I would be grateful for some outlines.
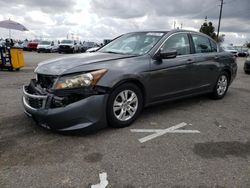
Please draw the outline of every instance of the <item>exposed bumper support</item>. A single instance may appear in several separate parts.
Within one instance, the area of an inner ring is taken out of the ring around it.
[[[107,98],[108,98],[107,94],[99,95],[93,95],[73,103],[67,105],[63,107],[53,108],[47,108],[49,107],[48,103],[52,101],[54,97],[47,95],[36,95],[28,93],[27,88],[29,86],[23,86],[23,96],[22,101],[24,108],[26,114],[34,119],[40,126],[50,129],[61,131],[70,131],[87,128],[93,129],[100,128],[106,126],[106,108]],[[37,100],[38,107],[40,103],[42,105],[38,108],[32,106],[33,100]]]

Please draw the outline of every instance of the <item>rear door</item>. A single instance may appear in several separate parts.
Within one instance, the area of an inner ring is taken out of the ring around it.
[[[192,79],[193,87],[195,87],[197,91],[202,91],[211,89],[219,73],[218,74],[219,66],[219,54],[217,51],[217,47],[216,43],[207,37],[202,35],[196,34],[192,34],[191,32],[191,38],[194,48],[194,54],[195,62],[192,67],[193,77]]]
[[[151,64],[151,77],[150,75],[151,98],[153,101],[160,100],[166,98],[173,97],[177,97],[186,94],[190,92],[191,85],[190,81],[192,76],[191,67],[194,62],[193,54],[191,54],[190,44],[189,39],[187,33],[176,33],[169,37],[163,44],[159,50],[169,49],[170,50],[177,50],[177,57],[169,59],[155,60],[152,59]]]

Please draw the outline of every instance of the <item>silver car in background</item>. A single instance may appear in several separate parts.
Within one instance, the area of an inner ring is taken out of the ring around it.
[[[56,41],[50,41],[44,40],[40,42],[39,43],[37,47],[37,51],[38,53],[43,52],[48,52],[52,53],[53,52],[57,52],[58,50],[58,42]]]

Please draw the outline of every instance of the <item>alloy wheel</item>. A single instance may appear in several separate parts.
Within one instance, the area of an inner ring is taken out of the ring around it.
[[[219,79],[218,78],[217,87],[217,92],[219,96],[225,95],[223,94],[226,92],[228,84],[228,80],[226,76],[227,75],[221,75]]]
[[[134,92],[130,90],[123,90],[125,91],[121,91],[116,97],[113,104],[113,111],[116,118],[121,121],[127,121],[131,119],[135,114],[137,110],[138,106],[138,98],[135,92]]]

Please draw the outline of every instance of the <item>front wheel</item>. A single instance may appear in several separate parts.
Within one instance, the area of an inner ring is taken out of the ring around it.
[[[219,76],[215,86],[212,94],[212,98],[216,99],[220,99],[224,97],[225,96],[229,86],[229,76],[227,72],[222,72]]]
[[[126,83],[116,88],[110,95],[107,106],[107,118],[108,122],[111,127],[120,128],[126,127],[130,125],[139,115],[142,109],[143,103],[143,98],[142,93],[140,88],[134,84],[130,83]]]

